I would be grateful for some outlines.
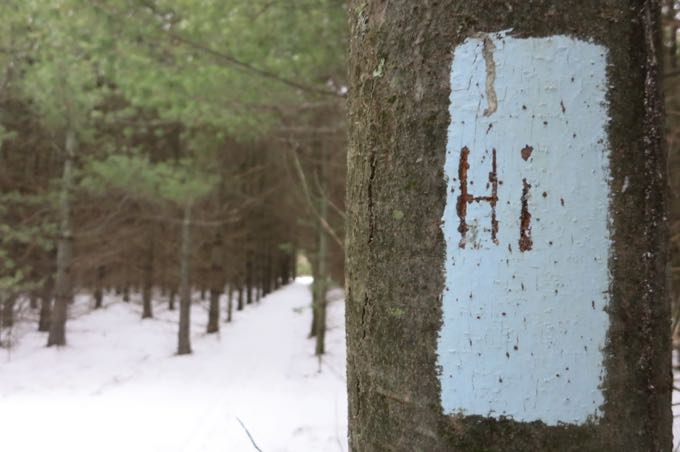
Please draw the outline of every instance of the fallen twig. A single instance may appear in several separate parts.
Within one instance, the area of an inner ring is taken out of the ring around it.
[[[262,452],[262,450],[258,447],[251,434],[245,425],[241,420],[239,417],[235,417],[240,424],[246,433],[250,440],[253,446],[258,452]]]

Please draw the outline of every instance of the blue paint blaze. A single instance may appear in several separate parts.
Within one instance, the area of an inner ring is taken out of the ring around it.
[[[609,120],[606,101],[606,48],[564,36],[520,39],[501,33],[467,40],[455,49],[451,74],[450,122],[445,169],[448,182],[448,197],[442,225],[446,241],[446,286],[443,296],[443,324],[438,342],[442,406],[445,413],[512,418],[516,421],[579,424],[598,418],[604,398],[600,387],[604,376],[603,351],[610,320],[604,310],[608,303],[610,279],[608,261],[611,247],[609,225],[609,153],[606,129]],[[496,154],[496,168],[493,172],[493,150]],[[491,108],[494,93],[498,104]],[[469,168],[461,173],[466,160]]]

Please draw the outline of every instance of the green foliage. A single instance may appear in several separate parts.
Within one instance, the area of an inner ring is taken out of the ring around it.
[[[46,200],[45,196],[27,195],[16,192],[9,192],[0,195],[0,294],[11,291],[16,292],[26,291],[35,288],[36,280],[29,278],[34,268],[24,260],[18,261],[15,255],[26,255],[54,251],[55,244],[54,239],[58,232],[56,224],[46,218],[34,223],[29,222],[17,223],[7,218],[11,213],[15,214],[19,211],[44,207]]]
[[[21,271],[17,271],[6,275],[0,275],[0,293],[5,293],[15,291],[21,286],[23,289],[24,275]],[[0,259],[2,259],[1,255]]]
[[[25,290],[34,268],[26,263],[38,255],[43,261],[53,260],[54,241],[59,234],[54,211],[62,184],[60,177],[66,132],[74,132],[80,143],[73,158],[79,189],[72,192],[74,211],[90,196],[117,192],[153,205],[184,206],[200,202],[215,193],[221,182],[223,192],[241,190],[242,181],[230,182],[221,156],[227,142],[249,143],[278,132],[286,119],[304,115],[305,105],[340,101],[335,94],[344,80],[345,4],[338,0],[301,0],[296,2],[256,0],[2,0],[0,10],[0,104],[8,93],[25,108],[33,121],[50,137],[49,179],[32,188],[33,180],[17,191],[6,190],[0,197],[0,289]],[[10,113],[0,105],[0,145],[4,151],[19,132],[8,126]],[[31,141],[23,136],[25,148],[26,153],[36,152]],[[179,143],[178,149],[164,150],[174,140]],[[31,170],[26,162],[26,180],[30,180]]]
[[[7,130],[0,124],[0,145],[1,147],[4,141],[13,139],[16,135],[16,133],[15,132],[11,132]]]
[[[233,136],[248,138],[264,134],[278,121],[281,108],[287,104],[300,103],[306,93],[288,83],[328,91],[326,82],[336,74],[344,74],[343,62],[339,55],[343,55],[344,7],[340,2],[329,0],[308,0],[303,3],[273,2],[266,0],[202,0],[146,1],[119,0],[106,2],[106,6],[94,2],[101,26],[120,33],[113,44],[115,54],[127,56],[109,60],[107,75],[113,79],[134,106],[153,109],[165,119],[179,121],[189,126],[217,126]]]
[[[133,156],[113,155],[102,161],[91,161],[85,171],[85,175],[81,183],[81,187],[96,193],[102,193],[113,188],[150,201],[158,200],[168,202],[180,206],[194,203],[207,196],[217,186],[218,178],[191,165],[191,161],[187,159],[177,163],[150,163],[146,157]]]
[[[95,107],[108,93],[107,87],[99,82],[102,75],[99,69],[108,56],[103,54],[101,43],[111,37],[102,33],[86,10],[81,9],[78,0],[61,0],[46,2],[35,0],[22,1],[21,14],[30,25],[23,36],[31,45],[31,63],[27,66],[22,82],[23,90],[32,100],[47,126],[52,130],[61,131],[68,127],[76,129],[83,136],[91,112]]]
[[[295,251],[295,246],[293,243],[287,242],[283,242],[285,243],[281,243],[278,245],[278,249],[287,254],[291,254],[292,255]]]

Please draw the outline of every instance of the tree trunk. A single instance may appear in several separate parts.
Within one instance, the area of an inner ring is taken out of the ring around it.
[[[224,253],[222,237],[220,232],[216,232],[214,240],[212,244],[211,251],[210,284],[210,295],[209,316],[207,328],[207,333],[214,333],[219,331],[219,313],[220,309],[219,304],[220,297],[224,286],[223,273],[223,263],[222,261]]]
[[[267,276],[269,288],[271,292],[278,290],[280,286],[279,280],[282,273],[282,266],[280,260],[280,251],[273,252],[269,249],[268,258],[268,272]]]
[[[2,315],[0,318],[0,328],[10,328],[14,326],[14,313],[17,297],[17,295],[13,294],[9,294],[2,302]]]
[[[43,284],[40,300],[40,309],[38,327],[38,331],[43,332],[48,332],[50,328],[53,292],[54,288],[54,278],[50,275]]]
[[[171,311],[175,310],[175,301],[177,293],[177,289],[173,287],[171,290],[168,302],[168,309]]]
[[[290,270],[290,280],[293,281],[297,278],[297,261],[298,253],[297,248],[296,246],[293,252],[290,257],[290,264],[289,262]]]
[[[311,326],[310,330],[309,337],[315,337],[317,332],[317,319],[319,311],[318,304],[319,306],[318,297],[320,291],[316,289],[318,289],[318,282],[320,278],[318,271],[319,266],[318,264],[319,258],[318,260],[319,253],[317,251],[314,257],[314,261],[310,263],[312,272],[312,280],[313,280],[311,289],[312,295],[312,317]],[[318,239],[318,233],[317,236]]]
[[[222,245],[222,235],[219,231],[215,233],[215,238],[210,249],[210,307],[208,313],[208,322],[207,333],[217,333],[220,329],[220,297],[224,288],[224,282],[223,275],[224,271],[222,261],[224,254],[224,249]]]
[[[265,296],[272,292],[272,267],[271,248],[267,247],[266,255],[264,260],[262,278],[262,288],[263,296]]]
[[[210,292],[210,298],[208,322],[206,331],[208,334],[215,333],[219,332],[219,310],[220,312],[219,303],[221,293],[220,291],[211,289]]]
[[[73,301],[72,286],[72,249],[73,243],[71,199],[74,182],[74,161],[78,146],[75,131],[69,128],[66,135],[65,156],[59,205],[60,233],[57,244],[56,281],[55,300],[54,307],[51,317],[51,323],[48,337],[47,346],[61,346],[66,344],[66,337],[65,328],[68,305]]]
[[[327,269],[328,248],[327,239],[327,235],[322,223],[328,221],[328,203],[326,196],[324,184],[326,180],[327,152],[325,148],[321,146],[320,169],[319,181],[322,184],[319,199],[319,220],[317,223],[317,248],[318,252],[317,265],[317,271],[318,279],[314,279],[315,303],[316,314],[315,317],[315,335],[316,339],[315,350],[315,355],[320,356],[325,353],[326,315],[327,298],[326,297],[328,280]]]
[[[291,269],[290,265],[291,263],[291,258],[287,253],[282,256],[283,261],[282,261],[281,284],[286,285],[290,283],[291,277]]]
[[[238,288],[238,290],[237,311],[242,311],[244,307],[244,288],[242,284],[240,284]]]
[[[262,297],[263,287],[264,263],[262,257],[262,253],[258,252],[255,256],[253,260],[253,289],[256,291],[253,297],[256,302],[259,302]]]
[[[143,299],[143,308],[142,319],[151,318],[153,317],[153,299],[154,265],[155,241],[155,229],[152,224],[150,227],[149,225],[148,247],[146,251],[146,260],[144,266]]]
[[[350,62],[347,293],[348,372],[350,449],[355,452],[393,451],[670,451],[672,447],[670,325],[665,270],[667,256],[665,159],[658,77],[658,2],[649,0],[594,2],[570,0],[442,2],[352,0],[350,4]]]
[[[95,304],[94,308],[97,309],[101,308],[103,304],[103,282],[105,274],[105,270],[104,266],[97,266],[96,282],[96,286],[94,294]]]
[[[263,287],[261,283],[261,278],[257,278],[260,282],[256,285],[255,290],[255,301],[259,303],[263,296]]]
[[[262,260],[261,256],[256,255],[254,259],[253,272],[253,287],[254,293],[253,297],[255,302],[259,302],[261,295],[263,269],[262,264]]]
[[[250,253],[248,259],[246,263],[246,304],[252,304],[253,300],[253,268],[252,257]]]
[[[233,292],[231,284],[228,288],[227,312],[226,315],[226,322],[231,322],[232,320],[233,306]]]
[[[178,341],[178,355],[188,354],[192,353],[190,341],[190,321],[191,299],[190,269],[191,251],[191,205],[187,204],[184,209],[184,216],[182,228],[180,282],[180,311]]]

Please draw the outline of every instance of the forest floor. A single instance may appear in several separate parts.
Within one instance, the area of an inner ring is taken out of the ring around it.
[[[313,354],[315,342],[307,337],[311,318],[309,281],[301,279],[237,313],[232,324],[222,323],[219,335],[204,334],[207,321],[206,302],[195,303],[192,309],[192,356],[175,356],[178,311],[168,311],[165,304],[156,304],[154,320],[142,320],[139,299],[133,296],[132,303],[125,303],[115,296],[108,296],[102,309],[89,312],[90,296],[78,296],[71,312],[76,318],[68,321],[67,347],[45,348],[46,335],[17,327],[17,341],[11,350],[0,350],[0,449],[13,452],[48,450],[55,452],[248,452],[257,450],[249,435],[262,452],[347,452],[346,419],[344,304],[338,296],[330,303],[326,355],[321,366]]]

